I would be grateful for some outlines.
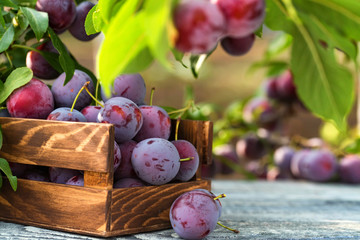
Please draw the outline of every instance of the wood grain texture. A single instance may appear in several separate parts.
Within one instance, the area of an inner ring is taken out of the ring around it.
[[[157,230],[171,227],[169,219],[169,212],[171,205],[175,199],[183,193],[191,190],[201,188],[210,190],[210,182],[207,180],[202,180],[198,181],[192,181],[184,183],[176,183],[159,186],[138,187],[122,189],[114,189],[112,194],[111,221],[111,231],[110,236],[112,236],[135,233],[140,231],[143,232]]]
[[[4,137],[4,145],[0,152],[0,157],[4,157],[11,162],[84,170],[84,187],[19,179],[17,192],[13,192],[6,181],[0,192],[0,220],[8,221],[53,229],[90,235],[106,237],[164,229],[170,227],[169,216],[169,210],[172,203],[180,194],[198,188],[210,189],[210,181],[201,179],[200,172],[200,165],[196,177],[188,182],[167,184],[160,186],[153,186],[123,189],[113,189],[114,126],[110,124],[63,122],[29,119],[0,118],[0,124],[2,128]],[[212,122],[181,120],[179,132],[179,139],[189,140],[197,148],[201,162],[205,164],[211,162],[212,132]]]
[[[102,189],[106,189],[111,190],[113,187],[113,171],[110,171],[110,173],[103,173],[86,171],[84,173],[84,186],[87,187],[97,188]]]
[[[2,128],[4,143],[0,153],[0,157],[5,157],[8,161],[26,164],[68,168],[72,169],[102,172],[108,172],[110,169],[110,163],[109,159],[114,139],[112,124],[85,123],[67,122],[28,119],[8,118],[4,118],[0,117],[0,124]]]
[[[37,226],[41,226],[54,229],[77,232],[79,231],[86,232],[98,235],[105,235],[108,227],[111,193],[106,190],[94,189],[90,188],[51,183],[19,179],[16,193],[10,187],[6,181],[0,193],[0,219],[5,220],[10,220],[13,222],[24,223]]]

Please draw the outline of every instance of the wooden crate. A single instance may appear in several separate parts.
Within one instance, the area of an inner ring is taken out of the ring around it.
[[[75,169],[84,171],[84,187],[22,179],[18,179],[18,189],[14,193],[6,179],[0,192],[0,220],[95,236],[108,237],[170,228],[169,215],[169,210],[172,203],[180,194],[193,189],[202,188],[210,190],[210,181],[201,179],[200,166],[195,178],[191,181],[183,183],[171,183],[160,186],[151,186],[122,189],[113,189],[113,173],[114,127],[110,124],[63,122],[28,119],[0,118],[0,124],[2,128],[4,143],[0,153],[0,157],[6,158],[10,162],[43,166]],[[200,121],[182,120],[179,130],[179,139],[186,139],[192,142],[198,150],[202,164],[211,162],[212,122]]]

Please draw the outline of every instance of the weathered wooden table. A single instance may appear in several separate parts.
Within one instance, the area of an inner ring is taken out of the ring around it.
[[[222,199],[223,209],[220,220],[224,224],[239,230],[240,234],[235,234],[219,226],[205,239],[335,239],[360,239],[360,185],[322,184],[303,182],[279,182],[214,180],[212,184],[212,190],[215,194],[226,193],[228,198]],[[0,240],[30,239],[99,239],[91,237],[48,230],[29,226],[0,222]],[[146,239],[161,240],[179,238],[173,229],[133,235],[109,239]]]

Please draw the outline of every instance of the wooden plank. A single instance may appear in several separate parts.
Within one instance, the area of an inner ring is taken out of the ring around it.
[[[84,186],[87,187],[95,188],[106,189],[111,190],[113,187],[113,170],[111,170],[110,173],[105,173],[93,172],[85,171],[84,174]]]
[[[108,160],[109,168],[108,172],[104,173],[96,171],[97,172],[89,171],[84,171],[84,186],[87,187],[97,188],[104,189],[112,190],[113,186],[114,170],[113,171],[114,163],[114,145],[113,143],[108,145]],[[110,139],[114,139],[114,131],[110,131]]]
[[[213,128],[213,123],[210,121],[186,120],[181,120],[180,125],[179,123],[178,139],[184,139],[192,143],[196,148],[199,154],[201,164],[211,164],[212,160],[212,150]],[[172,132],[170,138],[172,141],[175,137],[175,127],[172,127]],[[176,126],[176,120],[172,120],[172,126]]]
[[[14,192],[6,181],[0,191],[0,219],[3,220],[27,224],[60,230],[99,235],[105,235],[108,225],[110,214],[110,208],[111,194],[106,190],[97,189],[59,184],[18,179],[18,190]]]
[[[0,153],[0,157],[5,157],[8,161],[26,164],[67,168],[81,170],[104,172],[108,172],[110,169],[109,158],[114,139],[113,129],[113,125],[109,124],[68,122],[52,121],[33,119],[7,118],[0,117],[0,123],[3,133],[4,143]]]
[[[141,187],[118,189],[114,189],[112,194],[111,221],[110,236],[122,235],[127,234],[157,230],[171,227],[169,220],[169,212],[171,205],[176,198],[183,193],[191,190],[201,188],[210,190],[210,182],[206,180],[202,180],[200,181],[192,181],[184,183],[179,183],[167,184],[160,186],[155,186]]]

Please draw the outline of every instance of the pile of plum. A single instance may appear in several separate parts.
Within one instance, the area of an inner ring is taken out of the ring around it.
[[[287,179],[299,179],[318,182],[340,181],[346,183],[360,183],[360,156],[343,152],[335,154],[335,150],[330,147],[325,141],[319,138],[306,139],[298,136],[290,137],[285,134],[283,121],[291,115],[296,114],[296,110],[306,111],[306,107],[304,107],[297,96],[292,73],[289,69],[280,74],[267,79],[257,94],[241,104],[234,107],[228,117],[227,121],[233,134],[227,143],[217,145],[214,150],[216,160],[214,165],[215,169],[204,169],[204,173],[209,177],[213,176],[216,172],[227,175],[233,172],[233,168],[226,164],[242,166],[242,170],[256,177],[270,180]],[[234,116],[234,111],[239,114]]]
[[[114,154],[114,188],[122,188],[165,184],[171,182],[185,182],[193,178],[199,166],[199,157],[195,147],[186,140],[169,141],[171,126],[170,118],[166,111],[158,106],[144,104],[146,89],[144,80],[140,74],[119,75],[115,80],[109,97],[102,90],[101,95],[103,102],[99,102],[94,96],[97,88],[89,75],[81,70],[75,70],[73,77],[64,86],[66,75],[57,71],[36,51],[29,51],[26,58],[26,66],[32,70],[35,77],[27,84],[15,90],[6,101],[7,110],[1,111],[0,116],[8,116],[18,118],[46,119],[50,121],[67,121],[109,123],[114,125],[115,131]],[[255,41],[255,32],[261,27],[265,14],[265,0],[182,0],[177,2],[173,14],[173,21],[177,34],[173,45],[179,52],[188,52],[195,55],[210,53],[219,43],[227,53],[237,56],[242,55],[249,51]],[[203,188],[182,194],[171,206],[170,217],[173,228],[182,238],[202,239],[213,231],[221,214],[221,204],[217,197]],[[76,7],[74,0],[37,0],[36,10],[47,12],[49,17],[49,25],[58,35],[67,30],[77,39],[83,41],[91,40],[99,34],[87,35],[84,28],[86,16],[94,4],[85,0]],[[21,178],[82,186],[84,185],[83,173],[77,170],[49,167],[39,167],[10,163],[13,174]],[[37,48],[40,51],[59,54],[48,37],[42,40]],[[42,80],[55,79],[50,89]]]
[[[65,74],[61,74],[54,82],[50,89],[46,84],[39,80],[33,79],[27,84],[13,92],[7,100],[7,109],[11,117],[22,118],[31,118],[63,121],[110,123],[114,125],[115,131],[114,154],[114,177],[116,181],[114,187],[123,187],[151,185],[161,185],[175,180],[180,181],[189,181],[195,174],[199,165],[199,157],[196,149],[190,142],[183,140],[168,141],[171,129],[171,123],[170,118],[166,111],[159,106],[143,104],[146,91],[145,82],[140,74],[133,74],[121,75],[115,80],[111,95],[108,100],[103,92],[103,99],[105,103],[101,106],[91,105],[94,92],[94,87],[89,75],[77,69],[72,79],[64,86]],[[83,185],[83,177],[80,172],[68,169],[50,168],[49,173],[32,169],[35,167],[23,166],[19,167],[15,164],[10,164],[15,175],[31,179],[48,180],[53,182]],[[84,91],[78,94],[85,84],[90,94]]]
[[[2,111],[2,116],[9,116],[17,118],[31,118],[64,121],[110,123],[114,125],[115,131],[114,154],[114,172],[115,188],[150,185],[159,185],[174,181],[188,181],[194,177],[199,165],[199,157],[195,148],[190,142],[183,140],[168,141],[170,135],[171,125],[170,117],[165,110],[157,106],[144,104],[146,89],[144,80],[140,74],[121,75],[115,79],[111,92],[111,96],[106,96],[104,92],[101,93],[103,102],[98,105],[91,105],[94,99],[95,89],[94,83],[88,74],[80,70],[76,70],[71,80],[65,84],[66,73],[58,73],[37,51],[28,51],[25,64],[33,71],[34,78],[27,84],[15,90],[8,98],[6,102],[7,111]],[[88,36],[85,31],[84,23],[87,15],[94,4],[88,1],[81,2],[77,7],[73,0],[60,0],[56,1],[38,0],[36,4],[36,10],[47,12],[49,17],[49,24],[58,35],[67,30],[78,40],[87,41],[92,40],[97,34]],[[30,179],[77,185],[84,185],[82,172],[68,169],[37,167],[10,163],[13,174],[19,177]],[[44,39],[38,49],[45,52],[58,53],[49,39]],[[42,80],[55,79],[50,89]]]

